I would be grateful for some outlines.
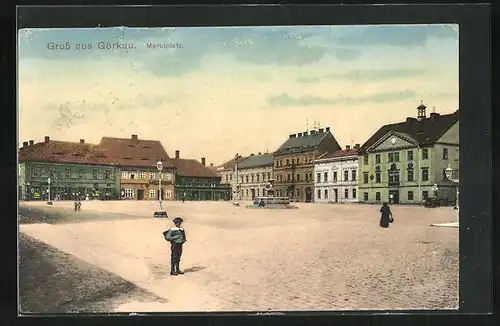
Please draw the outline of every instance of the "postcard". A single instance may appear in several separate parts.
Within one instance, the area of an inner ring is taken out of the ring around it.
[[[232,312],[458,309],[459,243],[459,71],[458,25],[367,25],[128,28],[25,28],[18,32],[19,302],[21,313],[204,312]]]

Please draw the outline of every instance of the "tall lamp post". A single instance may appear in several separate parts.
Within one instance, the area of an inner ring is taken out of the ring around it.
[[[51,183],[51,179],[50,176],[47,180],[48,184],[48,200],[47,205],[53,205],[52,201],[51,200],[51,193],[50,189],[51,191],[50,187]]]
[[[454,170],[448,164],[448,166],[445,170],[446,178],[456,184],[456,204],[454,208],[454,209],[459,210],[459,179],[457,178],[453,178],[453,174]]]
[[[154,217],[163,218],[161,217],[167,218],[167,212],[163,210],[162,205],[162,190],[161,185],[162,175],[163,163],[159,160],[156,164],[159,174],[158,176],[159,184],[159,197],[158,195],[159,201],[159,210],[155,211],[154,216]]]
[[[239,206],[239,193],[238,174],[238,161],[241,156],[237,154],[236,153],[234,161],[235,165],[234,189],[233,192],[234,192],[233,199],[233,205],[235,206]]]

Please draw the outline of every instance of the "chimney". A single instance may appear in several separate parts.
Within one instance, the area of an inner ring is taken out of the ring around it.
[[[326,132],[329,132],[330,131],[330,127],[326,127]]]
[[[350,150],[350,145],[346,145],[346,150]]]
[[[177,150],[175,152],[175,158],[178,159],[180,158],[180,152],[181,151]]]
[[[355,144],[354,148],[357,149],[359,149],[360,148],[360,144]]]
[[[29,146],[33,146],[34,144],[34,140],[29,140]]]
[[[23,147],[21,148],[26,149],[28,148],[28,142],[23,142]]]
[[[292,138],[296,138],[296,134],[290,134],[289,136],[290,140]]]
[[[436,120],[440,115],[441,114],[433,112],[431,113],[430,114],[431,121],[435,122]]]
[[[138,143],[138,135],[134,134],[133,133],[131,138],[134,143]]]
[[[80,144],[84,144],[85,142],[85,140],[84,139],[80,139]]]
[[[214,163],[210,163],[210,167],[214,167]]]
[[[49,136],[45,136],[45,143],[48,143],[50,139],[50,137]]]
[[[205,159],[203,156],[201,159],[202,166],[203,164],[205,167],[206,163]]]
[[[260,152],[258,152],[258,155],[262,155],[262,153]]]
[[[254,156],[254,152],[253,154],[252,152],[250,156]]]
[[[321,127],[318,131],[319,133],[323,133],[324,131],[323,127],[322,129]]]
[[[306,136],[308,136],[308,131],[305,131],[303,134],[304,138]]]
[[[316,131],[314,130],[312,130],[310,131],[311,135],[317,134],[316,133]]]
[[[297,133],[297,137],[302,137],[302,133]]]

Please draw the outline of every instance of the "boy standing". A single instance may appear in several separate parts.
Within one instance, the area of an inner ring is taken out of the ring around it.
[[[181,226],[183,219],[177,216],[173,221],[175,226],[171,228],[163,233],[166,240],[171,243],[171,270],[170,275],[174,275],[185,274],[180,269],[179,265],[182,252],[182,246],[186,241],[186,237],[184,229]]]

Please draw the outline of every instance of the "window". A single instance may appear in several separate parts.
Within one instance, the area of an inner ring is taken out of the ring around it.
[[[349,190],[346,188],[344,191],[344,198],[347,198],[345,199],[349,198]]]
[[[86,173],[87,172],[83,169],[80,169],[79,174],[79,178],[81,179],[85,179]]]
[[[369,159],[367,154],[365,154],[364,157],[364,163],[365,165],[369,164]]]
[[[399,175],[399,171],[389,171],[388,174],[388,182],[391,183],[399,183],[400,180]]]
[[[318,172],[317,175],[317,183],[320,183],[321,181],[321,173]]]
[[[149,195],[150,199],[154,199],[156,196],[156,191],[154,190],[150,190],[150,191]]]
[[[413,161],[413,150],[409,150],[407,153],[407,160],[409,161]]]
[[[317,198],[320,199],[321,199],[321,190],[317,190]]]
[[[165,193],[167,199],[170,199],[171,197],[171,190],[166,190]]]
[[[105,173],[104,177],[106,178],[104,179],[111,179],[111,172],[110,170],[106,170]]]
[[[352,179],[352,181],[356,181],[357,177],[357,172],[355,169],[351,171]]]
[[[324,191],[324,198],[327,199],[328,199],[328,191],[326,188]]]
[[[448,150],[447,148],[443,148],[443,160],[448,160]]]
[[[249,176],[247,175],[246,174],[245,179],[246,183],[250,182],[249,181]]]
[[[337,182],[337,173],[338,172],[334,171],[333,176],[334,182]]]
[[[241,176],[241,183],[244,183],[244,176]]]
[[[296,196],[299,197],[300,195],[300,191],[298,188],[296,191]]]
[[[262,181],[265,181],[266,180],[265,176],[266,177],[265,173],[263,172],[262,172]]]
[[[394,155],[394,160],[395,162],[399,162],[399,152],[395,152]]]
[[[267,174],[267,178],[268,180],[271,179],[271,174],[269,171]]]
[[[261,189],[257,188],[257,197],[260,196],[260,190]]]
[[[365,192],[363,194],[364,201],[368,201],[369,197],[368,198],[368,194],[369,193]]]
[[[297,177],[297,181],[300,181],[300,174],[297,174],[296,177]]]
[[[381,200],[381,193],[380,192],[376,192],[376,197],[375,195],[376,199],[374,200],[379,201]]]
[[[155,179],[155,172],[150,172],[150,179],[153,180]]]
[[[232,174],[230,174],[229,177],[230,181],[232,181]]]
[[[279,167],[279,161],[276,161],[276,167]]]
[[[40,168],[36,166],[35,166],[32,171],[32,175],[33,177],[37,177],[40,176]]]
[[[363,182],[364,184],[368,184],[368,174],[369,173],[365,172],[363,174]]]
[[[413,201],[414,198],[413,191],[408,191],[408,200]]]
[[[429,149],[426,148],[422,149],[422,159],[428,159],[428,150]]]
[[[228,182],[229,180],[229,175],[226,175],[225,177],[225,181]]]
[[[283,165],[283,160],[280,160],[280,162],[279,166],[282,167]]]
[[[429,179],[429,173],[428,168],[422,168],[422,181],[428,181]]]
[[[249,194],[248,189],[246,189],[246,196],[250,195]]]
[[[390,162],[390,163],[394,162],[394,153],[388,153],[388,162]]]
[[[129,178],[131,179],[135,179],[135,176],[136,172],[132,171],[131,173],[130,171]]]
[[[312,172],[309,172],[309,180],[313,180],[312,175],[313,175]]]
[[[140,172],[139,177],[141,179],[145,179],[146,177],[146,173],[144,172]]]
[[[353,188],[352,191],[352,198],[355,199],[357,195],[357,192],[355,188]]]
[[[422,198],[423,200],[427,200],[429,196],[429,195],[428,191],[423,191],[422,194]]]
[[[295,161],[292,157],[291,162],[291,164],[294,165],[295,163]]]
[[[259,182],[260,182],[260,175],[258,172],[256,175],[256,181]]]
[[[381,172],[376,171],[378,172],[375,173],[376,177],[376,183],[381,183]]]
[[[328,182],[328,172],[324,172],[324,182]]]
[[[376,164],[380,164],[381,160],[379,159],[381,158],[380,154],[376,154],[375,157]]]
[[[125,189],[125,197],[128,198],[134,198],[134,189]]]
[[[287,181],[290,181],[291,179],[291,175],[289,174],[287,174]]]
[[[289,159],[286,159],[286,166],[289,166]]]
[[[407,173],[407,181],[409,182],[413,182],[414,180],[414,171],[412,170],[408,170]]]
[[[99,171],[96,169],[94,169],[93,172],[93,177],[94,179],[98,179],[99,177]]]
[[[253,184],[254,180],[254,175],[252,172],[251,177],[251,181]]]
[[[70,178],[71,176],[71,169],[69,168],[65,168],[65,178]]]
[[[348,181],[348,172],[346,169],[344,172],[344,181]]]

